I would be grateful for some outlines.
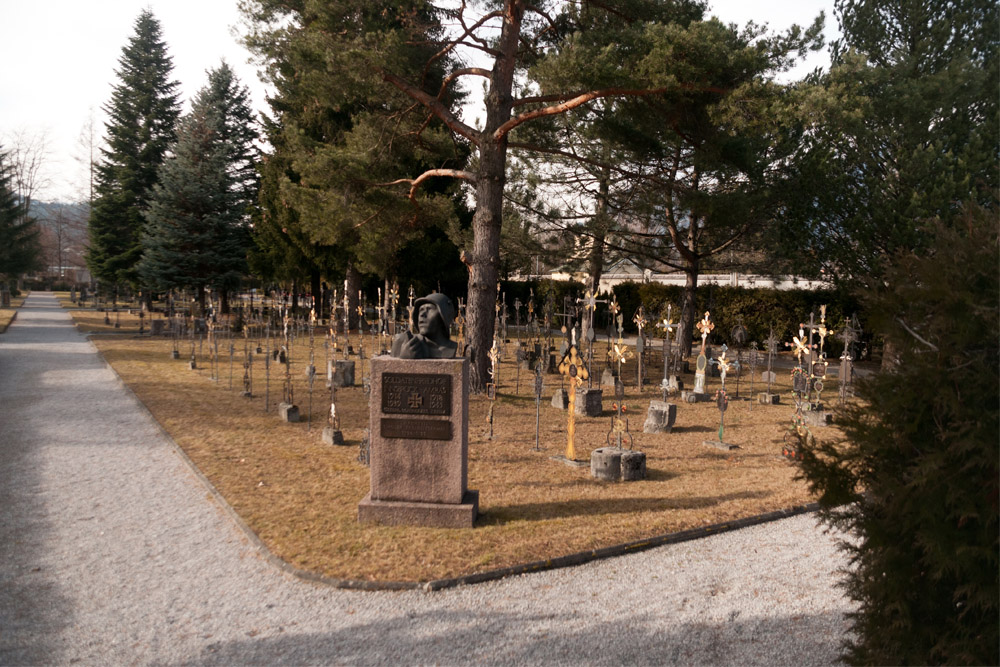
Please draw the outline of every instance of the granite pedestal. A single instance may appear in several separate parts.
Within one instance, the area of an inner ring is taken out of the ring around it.
[[[370,459],[371,493],[359,503],[359,521],[393,525],[414,525],[456,528],[473,526],[478,512],[478,492],[467,488],[468,448],[468,361],[464,359],[403,359],[380,356],[372,359],[370,407]]]

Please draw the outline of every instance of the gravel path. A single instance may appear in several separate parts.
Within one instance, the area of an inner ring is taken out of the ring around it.
[[[335,589],[290,578],[264,560],[216,502],[156,426],[48,293],[33,293],[0,345],[0,664],[427,664],[829,664],[835,660],[851,605],[833,586],[844,559],[810,514],[721,535],[580,566],[436,592],[361,592]]]

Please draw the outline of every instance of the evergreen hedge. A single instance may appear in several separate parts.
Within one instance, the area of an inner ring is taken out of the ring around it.
[[[898,349],[898,365],[858,384],[861,401],[839,412],[836,419],[846,437],[842,442],[820,442],[810,438],[802,444],[802,474],[820,498],[826,520],[853,535],[841,545],[850,555],[852,568],[845,572],[845,590],[859,605],[852,617],[853,633],[844,656],[851,664],[1000,664],[1000,583],[1000,510],[1000,360],[997,337],[1000,308],[998,233],[995,212],[968,212],[962,230],[936,225],[934,251],[929,257],[904,256],[890,274],[887,282],[895,288],[867,297],[867,310]]]

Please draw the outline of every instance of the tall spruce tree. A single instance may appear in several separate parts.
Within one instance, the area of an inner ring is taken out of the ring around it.
[[[175,125],[180,113],[176,81],[170,80],[172,63],[163,40],[159,23],[149,10],[143,10],[136,20],[134,34],[122,50],[117,73],[119,82],[113,89],[111,100],[104,108],[109,117],[106,127],[106,146],[101,149],[102,157],[97,167],[93,203],[89,225],[88,265],[93,275],[105,283],[137,285],[136,265],[142,254],[141,235],[146,211],[159,168],[175,135]]]
[[[39,231],[33,218],[24,215],[24,204],[17,195],[9,155],[0,148],[0,278],[2,282],[0,289],[6,288],[7,282],[20,276],[38,267],[40,258]]]
[[[196,290],[199,303],[204,313],[206,287],[211,286],[223,290],[235,287],[246,270],[247,236],[246,218],[247,192],[240,179],[243,162],[239,148],[240,139],[227,132],[226,122],[233,119],[232,109],[217,94],[218,70],[210,76],[210,84],[197,95],[191,112],[180,121],[171,155],[161,167],[145,217],[147,224],[142,240],[144,250],[137,268],[144,283],[156,289],[186,287]]]

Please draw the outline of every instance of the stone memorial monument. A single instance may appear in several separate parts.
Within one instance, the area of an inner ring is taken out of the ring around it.
[[[412,322],[417,333],[406,331],[396,335],[392,344],[393,355],[374,357],[371,362],[370,429],[369,461],[372,491],[359,503],[359,521],[386,524],[460,528],[473,526],[478,512],[478,492],[467,488],[468,458],[468,398],[469,364],[467,359],[455,357],[457,344],[451,341],[448,332],[456,311],[444,294],[435,293],[415,301]]]

